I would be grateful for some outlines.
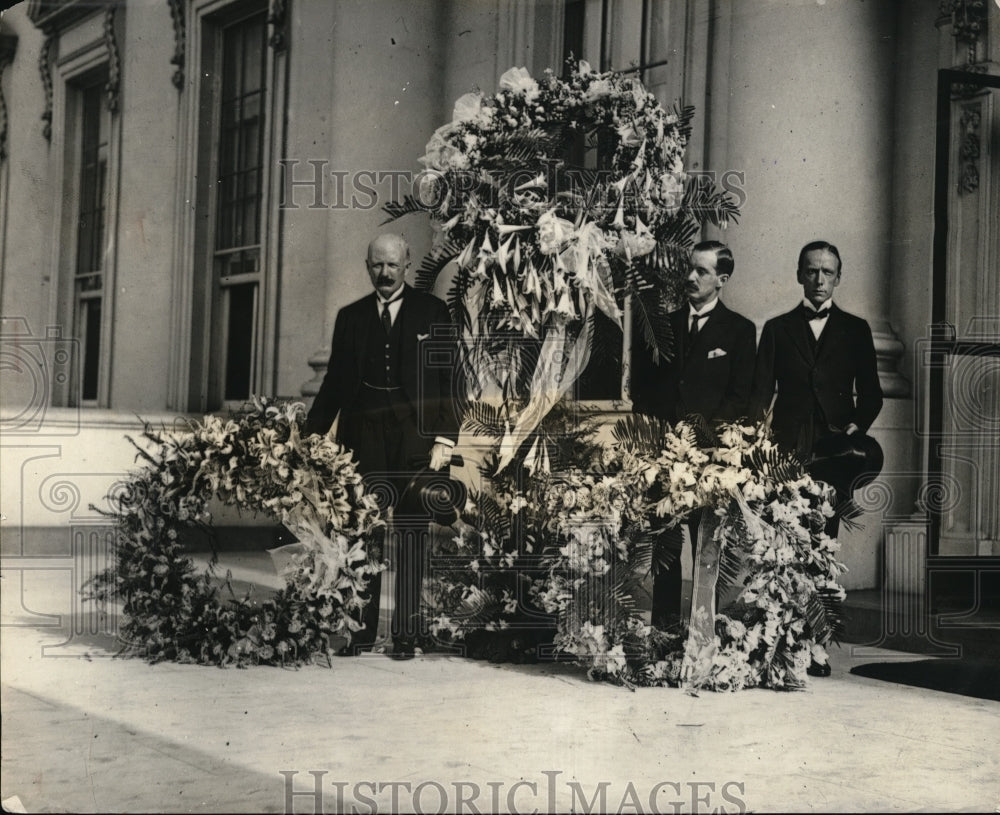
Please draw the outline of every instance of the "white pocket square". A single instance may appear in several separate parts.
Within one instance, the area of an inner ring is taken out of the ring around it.
[[[430,337],[430,334],[419,334],[418,332],[417,336],[417,340],[418,342],[426,339]]]
[[[724,349],[720,348],[716,348],[708,352],[707,358],[710,359],[722,357],[727,355],[727,353]]]

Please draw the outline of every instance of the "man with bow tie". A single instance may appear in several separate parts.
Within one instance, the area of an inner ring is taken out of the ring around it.
[[[634,411],[666,419],[673,423],[697,413],[711,423],[736,420],[748,414],[753,373],[756,329],[751,321],[726,307],[718,296],[734,272],[734,258],[730,249],[719,241],[704,241],[692,248],[690,266],[685,282],[686,304],[668,315],[675,344],[673,358],[668,362],[653,363],[644,348],[634,347],[631,391]],[[679,614],[681,603],[681,565],[678,557],[667,569],[661,569],[653,578],[652,624],[664,628]],[[693,513],[687,526],[693,542],[696,538],[700,513]]]
[[[881,410],[883,399],[877,371],[877,359],[870,327],[864,319],[840,310],[833,302],[834,289],[841,283],[842,262],[837,247],[823,240],[804,245],[798,257],[797,278],[805,297],[795,309],[768,321],[763,328],[755,369],[752,402],[756,415],[761,416],[772,406],[772,432],[778,445],[795,452],[809,466],[814,453],[846,441],[842,437],[857,436],[860,441],[874,443],[864,435]],[[852,483],[840,483],[844,475],[830,476],[840,504],[851,496]],[[830,676],[830,663],[812,663],[807,670],[811,676]],[[826,533],[835,538],[839,531],[839,514],[827,522]]]
[[[796,308],[767,322],[764,327],[757,356],[752,402],[756,413],[763,414],[770,407],[777,387],[777,395],[773,405],[772,431],[777,444],[797,453],[807,463],[817,441],[833,434],[865,433],[880,412],[883,401],[872,334],[866,321],[840,309],[833,302],[834,289],[841,283],[841,260],[837,247],[825,241],[815,241],[804,246],[799,255],[797,277],[805,297]]]
[[[342,308],[336,318],[327,373],[308,414],[307,433],[327,433],[339,413],[337,440],[354,452],[361,475],[382,477],[391,487],[390,505],[395,503],[422,458],[435,471],[449,464],[459,428],[452,400],[452,354],[448,329],[452,322],[446,304],[431,294],[413,289],[403,281],[410,264],[409,246],[399,234],[381,234],[369,243],[366,265],[374,292]],[[412,656],[416,632],[411,629],[419,607],[420,585],[419,553],[401,551],[396,583],[396,604],[393,619],[394,657]],[[355,637],[355,645],[373,641],[377,627],[381,578],[377,574],[369,583],[370,600],[362,618],[366,628]]]

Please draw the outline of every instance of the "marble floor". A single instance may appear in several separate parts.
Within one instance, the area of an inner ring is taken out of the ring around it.
[[[627,690],[590,681],[569,665],[499,666],[454,656],[432,655],[401,663],[374,654],[296,670],[269,668],[229,670],[111,658],[109,637],[89,630],[86,616],[38,613],[57,604],[57,577],[35,574],[27,586],[5,572],[0,649],[2,764],[0,795],[6,809],[33,812],[488,812],[997,811],[1000,804],[1000,703],[861,678],[848,672],[853,665],[880,659],[916,658],[895,652],[844,647],[832,653],[833,675],[796,694],[760,690],[693,697],[674,689]]]

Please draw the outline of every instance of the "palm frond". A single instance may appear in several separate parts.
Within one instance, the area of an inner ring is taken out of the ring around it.
[[[725,546],[722,550],[718,566],[718,575],[716,585],[717,596],[725,595],[736,585],[744,570],[744,556],[741,550],[735,546]],[[736,513],[742,522],[742,513]]]
[[[502,436],[504,428],[501,420],[499,408],[492,404],[485,402],[473,402],[467,409],[463,418],[462,429],[467,430],[477,436],[484,436],[498,438]]]
[[[719,441],[718,436],[715,430],[706,418],[701,414],[696,413],[687,415],[684,419],[686,423],[693,431],[697,446],[701,448],[713,448],[719,446]]]
[[[740,213],[738,207],[727,191],[718,191],[708,176],[692,176],[686,187],[682,205],[682,209],[701,224],[709,222],[717,226],[737,222]]]
[[[657,289],[644,289],[636,292],[632,300],[632,308],[633,322],[638,328],[646,345],[653,353],[653,360],[663,359],[672,360],[674,355],[674,333],[671,329],[667,316],[670,312]]]
[[[839,517],[841,525],[850,531],[858,531],[862,526],[857,520],[863,516],[864,512],[860,506],[854,501],[853,497],[848,497],[840,501],[835,509],[835,513]]]
[[[424,257],[415,274],[414,284],[417,289],[428,290],[432,289],[437,279],[445,267],[459,255],[463,248],[463,244],[459,240],[450,239],[435,248]]]
[[[812,638],[821,645],[826,645],[832,641],[836,642],[843,632],[843,622],[841,610],[841,601],[836,593],[828,589],[822,589],[809,597],[805,611]]]
[[[620,419],[612,429],[612,434],[616,443],[632,451],[638,456],[656,457],[661,449],[664,437],[671,429],[670,424],[665,420],[641,414],[631,414]]]
[[[419,212],[424,214],[428,211],[426,206],[419,201],[414,195],[406,194],[402,201],[392,201],[385,204],[381,209],[389,216],[382,222],[382,225],[389,223],[406,215]]]
[[[493,533],[497,540],[503,541],[511,538],[511,516],[509,512],[503,509],[492,495],[488,492],[481,492],[476,494],[474,500],[480,510],[481,517],[485,529]]]
[[[755,472],[766,472],[772,480],[778,483],[787,483],[796,481],[801,478],[805,471],[801,462],[795,454],[784,451],[777,447],[773,447],[769,450],[765,451],[760,448],[754,448],[748,457],[748,464]]]

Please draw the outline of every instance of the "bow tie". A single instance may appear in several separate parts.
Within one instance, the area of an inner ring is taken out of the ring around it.
[[[802,310],[804,317],[809,321],[826,319],[830,314],[831,310],[830,308],[814,311],[803,305]]]

